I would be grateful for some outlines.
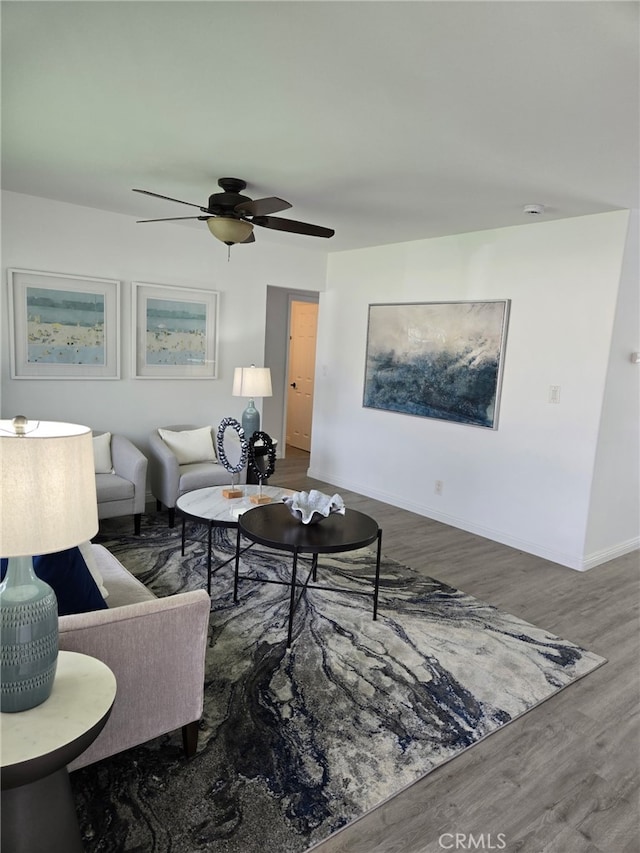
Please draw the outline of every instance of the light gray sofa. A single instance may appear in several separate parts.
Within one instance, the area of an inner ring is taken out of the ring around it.
[[[114,673],[117,681],[117,694],[111,714],[103,730],[90,747],[69,765],[69,770],[75,770],[181,727],[186,755],[191,757],[197,749],[198,723],[202,715],[204,692],[204,668],[211,600],[204,590],[190,591],[158,599],[139,581],[102,545],[93,545],[92,549],[106,588],[108,609],[59,617],[59,646],[61,650],[74,651],[96,657],[108,665]]]
[[[95,473],[99,520],[132,514],[134,518],[134,533],[139,536],[141,525],[141,517],[145,507],[147,467],[148,463],[146,456],[125,436],[118,434],[111,434],[111,456],[113,468],[113,473]],[[94,431],[94,435],[103,435],[104,433]]]
[[[149,476],[151,492],[156,499],[159,510],[163,504],[168,510],[169,527],[175,527],[175,506],[178,499],[182,494],[199,489],[214,486],[225,486],[231,484],[231,474],[218,462],[209,461],[180,465],[177,458],[161,437],[157,429],[149,435]],[[172,431],[195,430],[197,426],[190,424],[179,424],[160,428]],[[246,465],[236,477],[236,483],[246,483],[247,471]],[[212,427],[212,441],[215,449],[216,443],[216,432]]]

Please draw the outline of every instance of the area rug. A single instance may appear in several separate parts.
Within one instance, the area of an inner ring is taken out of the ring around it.
[[[321,557],[317,581],[346,591],[308,590],[296,611],[292,648],[286,649],[287,588],[243,579],[238,604],[233,604],[233,564],[214,573],[203,715],[197,756],[189,762],[183,758],[179,731],[71,774],[86,853],[193,853],[200,850],[221,853],[301,853],[604,663],[600,657],[421,573],[420,567],[411,568],[383,557],[378,620],[372,621],[372,599],[358,593],[370,591],[376,555],[367,549],[348,554]],[[204,530],[191,526],[185,556],[180,555],[180,529],[169,530],[165,515],[145,517],[141,537],[129,535],[130,520],[103,522],[98,539],[159,596],[207,586]],[[241,573],[287,580],[292,556],[254,546],[242,556]],[[214,529],[214,566],[235,552],[235,532]]]

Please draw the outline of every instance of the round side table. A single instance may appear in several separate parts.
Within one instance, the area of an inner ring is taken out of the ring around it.
[[[373,619],[377,620],[382,531],[374,519],[356,510],[346,509],[345,514],[333,514],[315,524],[304,524],[292,516],[288,508],[282,503],[274,503],[256,507],[239,516],[236,549],[234,583],[234,601],[238,602],[238,584],[241,579],[251,579],[266,583],[284,584],[290,586],[290,596],[287,641],[287,649],[291,646],[294,613],[303,593],[308,589],[320,589],[338,591],[346,591],[340,588],[309,584],[311,579],[315,582],[317,578],[318,555],[350,551],[365,547],[377,540],[376,566],[372,592],[357,591],[361,595],[371,595],[373,599]],[[291,552],[293,556],[291,578],[288,583],[278,580],[239,575],[240,542],[242,536],[270,548]],[[297,582],[298,554],[312,554],[311,570],[303,584]],[[297,588],[302,588],[297,602],[295,597]]]
[[[56,675],[51,695],[44,703],[26,711],[0,714],[0,755],[2,800],[1,849],[17,853],[82,853],[83,849],[74,802],[66,766],[95,740],[107,721],[116,695],[116,680],[111,670],[99,660],[80,653],[61,651],[58,656]]]

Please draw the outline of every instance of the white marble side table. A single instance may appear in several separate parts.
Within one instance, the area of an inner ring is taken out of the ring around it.
[[[15,853],[82,853],[83,849],[68,772],[66,766],[79,755],[95,740],[107,721],[116,695],[116,680],[111,670],[99,660],[79,653],[60,651],[51,695],[44,703],[27,711],[0,714],[0,755],[2,800],[1,849]]]
[[[207,576],[207,592],[211,596],[211,580],[213,571],[217,571],[235,559],[235,555],[218,565],[212,571],[212,527],[237,528],[239,516],[255,506],[251,501],[251,497],[257,495],[260,491],[259,485],[246,484],[237,486],[243,491],[243,497],[230,499],[224,497],[223,492],[226,486],[214,486],[191,491],[179,497],[176,503],[176,507],[182,515],[182,556],[184,556],[186,535],[185,526],[187,519],[208,525]],[[269,497],[272,502],[281,502],[284,497],[292,494],[292,490],[275,486],[262,486],[262,494]]]

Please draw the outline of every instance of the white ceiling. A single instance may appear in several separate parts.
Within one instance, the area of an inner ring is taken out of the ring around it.
[[[383,2],[280,2],[243,0],[191,2],[59,2],[2,2],[2,188],[128,215],[135,218],[189,215],[194,209],[130,192],[137,187],[203,205],[222,175],[244,178],[251,198],[276,195],[293,203],[284,216],[335,228],[336,236],[327,240],[256,229],[256,239],[333,251],[523,223],[525,203],[544,203],[548,218],[561,218],[639,206],[639,39],[637,2]],[[162,223],[132,227],[171,229],[207,225]]]

